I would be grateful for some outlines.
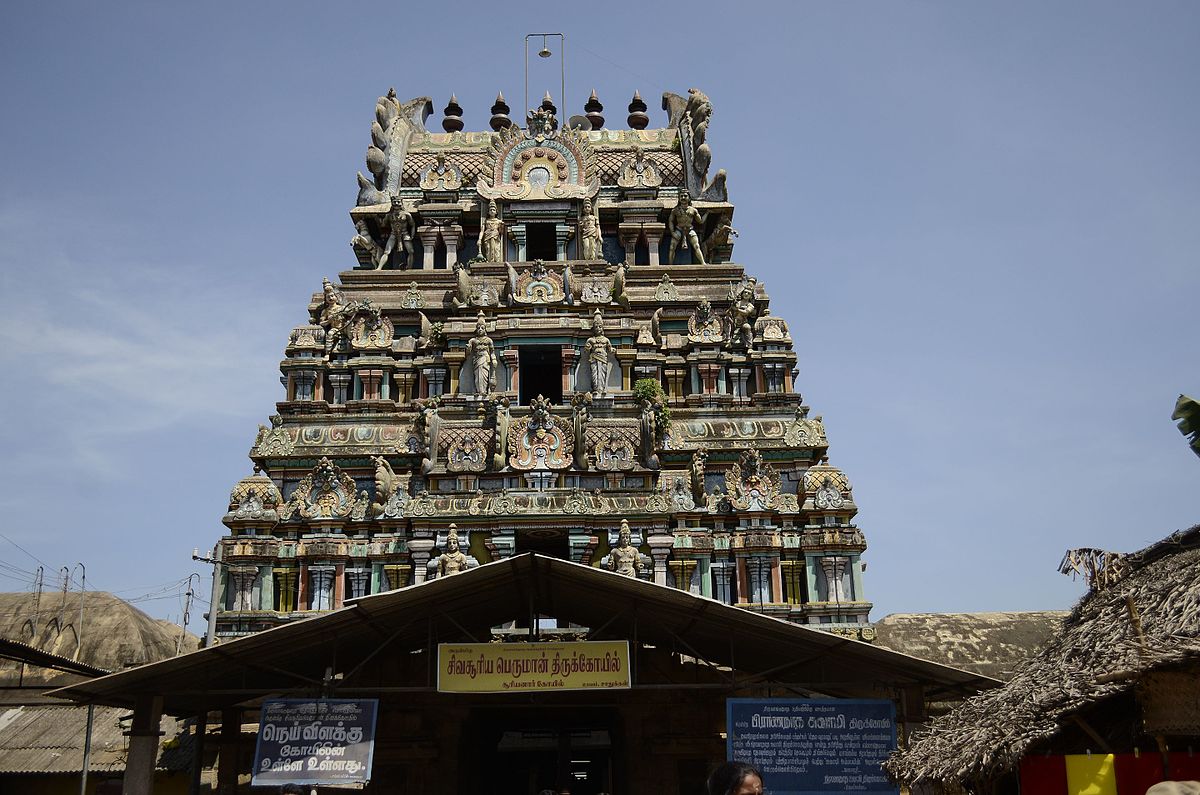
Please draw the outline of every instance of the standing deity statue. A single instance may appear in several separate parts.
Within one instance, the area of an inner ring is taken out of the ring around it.
[[[505,262],[505,244],[503,223],[498,216],[498,209],[495,201],[489,201],[486,219],[482,222],[478,242],[479,253],[486,262]]]
[[[597,310],[594,315],[592,335],[585,344],[584,352],[590,368],[591,382],[591,392],[593,396],[606,394],[608,382],[612,364],[613,347],[610,341],[603,333],[603,320],[601,312]]]
[[[680,193],[677,204],[672,210],[668,218],[668,230],[671,236],[667,261],[668,265],[673,264],[677,248],[682,243],[684,250],[690,249],[695,260],[702,265],[706,264],[697,229],[703,227],[703,219],[698,210],[691,206],[689,195],[684,191]]]
[[[598,212],[593,210],[593,205],[590,199],[584,199],[582,213],[579,223],[581,258],[585,260],[603,260],[603,244]]]
[[[328,279],[324,277],[322,305],[316,322],[326,330],[326,351],[332,351],[342,339],[351,309],[345,302],[341,293]]]
[[[467,570],[470,565],[470,558],[460,550],[456,524],[452,523],[449,528],[445,549],[442,554],[438,557],[436,569],[438,578],[459,573]]]
[[[642,567],[640,552],[631,543],[631,531],[627,520],[622,518],[618,535],[618,545],[612,549],[608,558],[608,566],[609,570],[624,576],[637,577]]]
[[[414,258],[414,246],[413,242],[416,225],[414,216],[404,206],[400,196],[391,196],[391,208],[385,218],[385,225],[388,231],[388,237],[375,269],[382,269],[397,246],[402,247],[406,255],[406,266],[412,267]]]
[[[591,418],[590,411],[592,400],[591,393],[577,393],[572,400],[573,410],[574,456],[576,462],[580,469],[585,470],[589,469],[589,457],[587,453],[586,436],[587,426]]]
[[[498,364],[493,341],[487,335],[485,314],[481,311],[478,316],[474,337],[468,342],[466,350],[468,360],[472,369],[474,380],[474,387],[473,394],[483,396],[495,391],[495,383]]]
[[[744,282],[738,290],[729,311],[731,326],[730,332],[748,351],[753,347],[754,324],[758,314],[758,309],[755,300],[755,282],[751,279]]]
[[[510,402],[508,397],[502,395],[494,398],[492,402],[491,409],[495,416],[495,446],[492,459],[492,468],[496,471],[502,471],[506,466],[509,431],[511,423],[510,408]]]
[[[705,485],[706,463],[708,459],[708,454],[706,448],[698,448],[693,454],[690,467],[690,475],[693,497],[698,501],[702,501],[705,496]]]

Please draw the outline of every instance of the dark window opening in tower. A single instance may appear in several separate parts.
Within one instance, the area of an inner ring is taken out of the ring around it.
[[[557,248],[555,230],[555,225],[546,223],[527,224],[527,260],[531,261],[536,260],[555,261],[557,257]]]
[[[557,346],[532,345],[519,347],[519,401],[521,405],[529,405],[538,395],[542,395],[553,404],[561,404],[563,399],[561,349]]]
[[[650,265],[650,260],[649,247],[646,237],[640,234],[635,245],[634,262],[635,265]]]

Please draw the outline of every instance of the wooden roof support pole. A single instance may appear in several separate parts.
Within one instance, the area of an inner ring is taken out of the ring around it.
[[[204,765],[204,748],[207,731],[207,712],[197,713],[194,723],[195,727],[195,735],[192,752],[191,769],[189,773],[189,795],[200,795],[201,789],[201,778]]]
[[[238,775],[238,756],[241,727],[241,710],[235,707],[222,709],[221,716],[221,732],[218,750],[217,775],[217,793],[233,793],[237,791]]]
[[[163,697],[159,695],[138,695],[135,701],[132,725],[129,734],[129,746],[122,795],[152,795],[153,791],[155,764],[157,760],[163,704]]]
[[[1106,740],[1103,739],[1084,718],[1077,714],[1075,714],[1070,717],[1097,745],[1101,752],[1108,754],[1114,753]]]

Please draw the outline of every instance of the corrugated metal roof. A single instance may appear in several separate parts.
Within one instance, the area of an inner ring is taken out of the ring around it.
[[[110,673],[109,669],[102,668],[39,649],[26,643],[6,638],[0,638],[0,657],[15,661],[55,670],[95,676]]]
[[[0,773],[79,773],[82,767],[87,707],[63,706],[22,706],[0,710]],[[93,772],[122,772],[125,767],[128,743],[119,720],[129,712],[120,708],[97,706],[94,713],[89,770]],[[160,724],[165,739],[178,738],[178,742],[161,744],[157,769],[169,771],[183,771],[188,769],[190,762],[191,736],[186,734],[180,736],[180,723],[166,715]]]
[[[828,695],[859,696],[888,687],[926,686],[933,694],[966,694],[1000,684],[990,678],[816,630],[667,587],[562,560],[529,553],[403,589],[362,598],[339,610],[185,655],[62,688],[52,694],[77,701],[129,706],[140,693],[164,694],[166,711],[185,715],[229,705],[299,685],[318,687],[328,665],[346,671],[376,651],[385,638],[391,650],[424,648],[432,636],[444,643],[488,639],[491,627],[535,613],[593,628],[592,639],[631,639],[680,649],[688,654],[766,680],[802,682]]]

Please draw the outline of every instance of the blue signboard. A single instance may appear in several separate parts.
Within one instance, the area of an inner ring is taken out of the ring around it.
[[[317,700],[278,699],[265,701],[261,710],[260,725],[253,770],[252,786],[277,786],[287,783],[321,785],[364,783],[370,781],[378,700],[321,699]]]
[[[895,709],[890,700],[812,699],[727,699],[727,758],[751,763],[763,771],[765,788],[773,795],[820,795],[845,792],[898,792],[881,768],[881,764],[896,746]]]

